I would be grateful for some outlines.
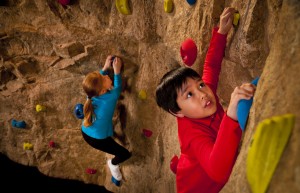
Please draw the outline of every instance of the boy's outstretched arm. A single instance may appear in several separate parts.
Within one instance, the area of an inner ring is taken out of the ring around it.
[[[226,41],[227,35],[230,30],[232,26],[233,14],[235,12],[235,8],[226,7],[220,16],[220,26],[213,29],[213,34],[210,43],[208,51],[206,55],[203,72],[203,74],[202,78],[205,83],[208,84],[213,91],[216,92],[217,87],[219,79],[219,75],[221,70],[221,65],[226,45]]]

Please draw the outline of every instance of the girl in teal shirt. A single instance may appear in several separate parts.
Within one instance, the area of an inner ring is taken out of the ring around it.
[[[99,71],[90,72],[84,79],[82,84],[83,88],[87,95],[87,99],[84,105],[84,119],[82,125],[82,134],[84,139],[88,144],[97,149],[115,156],[114,158],[107,161],[109,168],[114,179],[118,181],[122,181],[122,175],[120,171],[119,164],[130,158],[131,154],[128,150],[113,140],[113,126],[112,119],[116,105],[122,89],[121,69],[122,65],[121,59],[117,57],[113,58],[110,54],[106,60],[104,67]],[[114,72],[114,83],[112,86],[112,81],[107,74],[107,70],[111,65],[112,64]]]

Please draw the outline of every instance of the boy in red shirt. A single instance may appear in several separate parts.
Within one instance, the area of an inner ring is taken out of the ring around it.
[[[238,153],[238,149],[242,134],[242,131],[237,121],[237,104],[242,99],[250,100],[256,90],[254,85],[247,83],[235,88],[231,96],[230,105],[225,113],[220,103],[216,93],[221,65],[225,50],[227,35],[232,26],[233,14],[236,11],[232,8],[225,8],[220,17],[220,26],[214,28],[208,52],[206,56],[202,77],[192,69],[187,67],[180,67],[167,72],[162,78],[156,90],[156,101],[158,105],[166,111],[177,117],[178,129],[178,134],[181,152],[177,167],[176,180],[177,193],[218,193],[223,187],[228,180]]]

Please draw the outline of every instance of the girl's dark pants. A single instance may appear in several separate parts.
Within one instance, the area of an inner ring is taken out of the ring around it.
[[[115,156],[112,160],[112,164],[115,165],[117,165],[123,162],[131,157],[131,154],[127,149],[120,145],[116,142],[114,140],[112,137],[110,137],[103,139],[96,139],[89,136],[82,132],[83,137],[86,142],[91,146],[94,148],[110,154],[115,155]]]

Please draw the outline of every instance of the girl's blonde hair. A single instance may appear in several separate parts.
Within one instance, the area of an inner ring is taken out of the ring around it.
[[[98,96],[100,92],[102,89],[102,85],[103,81],[102,76],[98,71],[94,71],[87,74],[82,83],[83,89],[86,93],[87,95],[87,99],[84,105],[84,118],[83,125],[86,127],[92,125],[93,108],[91,98],[95,96]]]

